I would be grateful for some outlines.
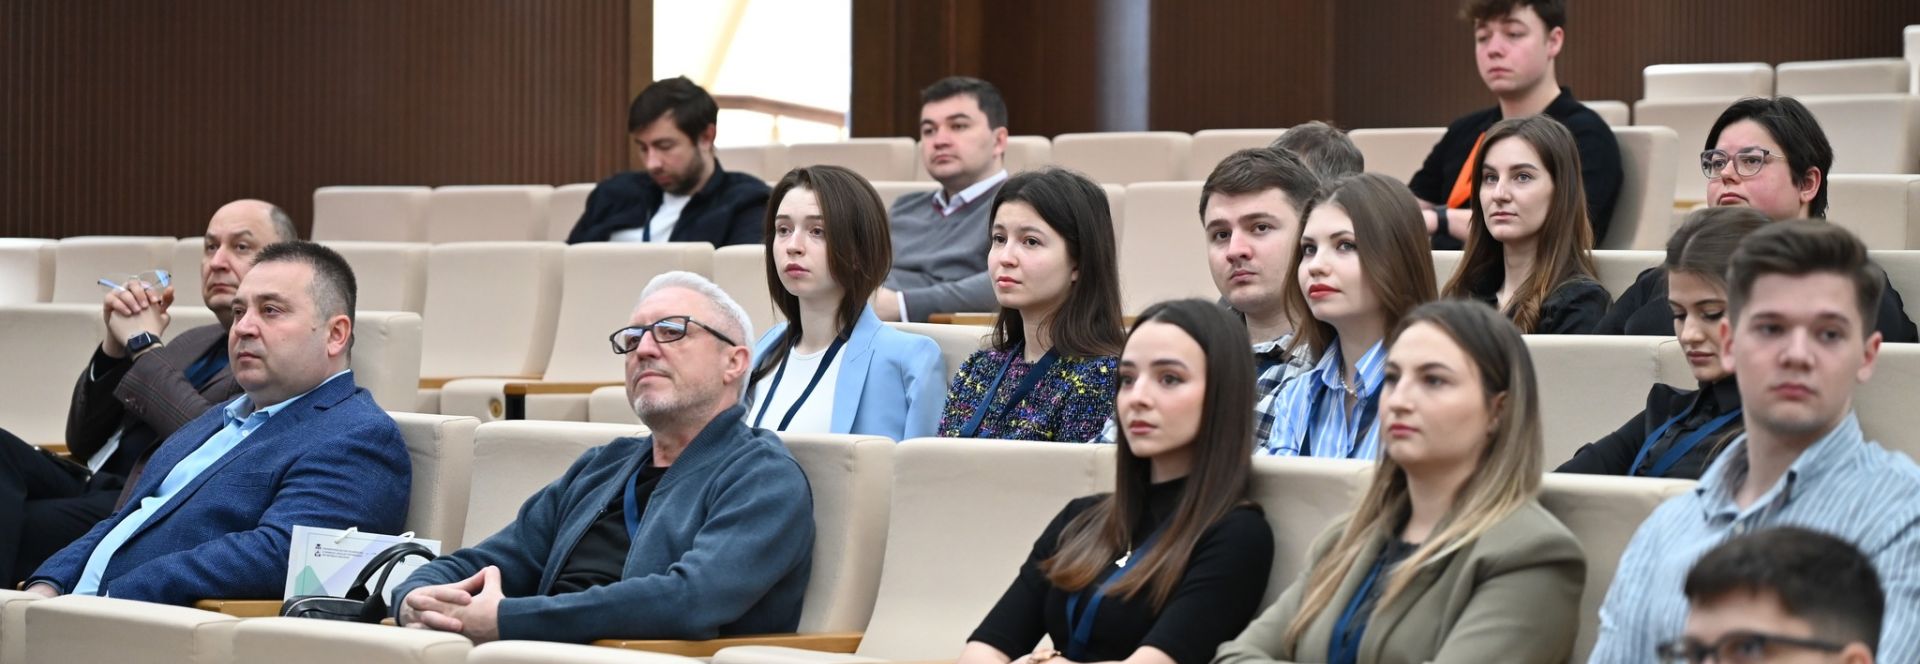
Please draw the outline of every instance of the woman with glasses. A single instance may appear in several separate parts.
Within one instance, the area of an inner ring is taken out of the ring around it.
[[[1105,191],[1082,175],[1051,168],[1015,175],[1002,185],[992,205],[988,262],[995,298],[1002,307],[986,347],[965,360],[950,384],[939,434],[946,437],[1080,442],[1094,439],[1113,410],[1115,368],[1123,339],[1113,225]]]
[[[1351,514],[1326,529],[1310,547],[1308,569],[1235,640],[1221,646],[1214,663],[1324,662],[1332,664],[1562,662],[1570,656],[1580,623],[1579,606],[1587,568],[1579,542],[1537,499],[1542,478],[1543,425],[1535,373],[1521,335],[1502,315],[1478,301],[1446,300],[1423,305],[1406,316],[1391,334],[1379,415],[1385,429],[1385,452],[1375,463],[1371,482]]]
[[[756,343],[747,420],[750,426],[778,431],[867,434],[898,440],[934,435],[945,399],[946,367],[938,345],[927,337],[901,332],[880,322],[867,302],[890,270],[892,251],[886,208],[870,183],[848,169],[825,165],[796,168],[785,175],[771,191],[763,232],[768,288],[785,319]]]
[[[1471,210],[1473,215],[1462,263],[1443,291],[1444,296],[1480,300],[1505,313],[1524,334],[1587,334],[1597,327],[1612,298],[1594,278],[1593,236],[1581,183],[1578,148],[1572,134],[1556,120],[1543,114],[1500,121],[1485,134],[1482,147],[1469,167],[1479,174],[1472,186]]]

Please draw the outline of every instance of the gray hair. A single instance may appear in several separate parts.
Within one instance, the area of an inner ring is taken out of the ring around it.
[[[281,242],[294,241],[300,240],[295,224],[291,216],[278,206],[269,203],[268,218]]]
[[[750,348],[755,341],[751,319],[745,309],[721,288],[706,277],[688,271],[670,271],[654,277],[643,290],[639,299],[643,302],[657,292],[669,288],[679,288],[695,292],[709,300],[725,319],[712,323],[737,342]]]

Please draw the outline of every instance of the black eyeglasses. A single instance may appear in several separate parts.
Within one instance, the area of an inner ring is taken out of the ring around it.
[[[626,354],[635,350],[643,336],[651,331],[657,343],[663,344],[676,342],[686,337],[691,325],[696,325],[707,330],[713,336],[731,346],[741,345],[714,328],[684,315],[665,317],[651,324],[631,326],[615,331],[609,338],[614,354]]]
[[[1713,643],[1705,644],[1693,639],[1679,639],[1660,645],[1657,652],[1662,664],[1703,664],[1710,661],[1720,664],[1758,664],[1767,660],[1770,652],[1777,647],[1811,650],[1833,654],[1844,649],[1844,645],[1824,641],[1745,631],[1735,631],[1723,635]]]
[[[1717,178],[1725,170],[1729,163],[1733,164],[1736,173],[1743,177],[1751,177],[1757,175],[1771,160],[1786,158],[1781,155],[1777,155],[1764,148],[1750,147],[1731,154],[1723,150],[1715,149],[1703,151],[1700,156],[1702,172],[1707,179]]]

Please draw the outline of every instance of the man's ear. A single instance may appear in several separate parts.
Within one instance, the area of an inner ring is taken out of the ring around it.
[[[352,343],[353,321],[343,314],[332,316],[327,322],[327,334],[326,345],[328,358],[343,356],[349,350]]]
[[[700,134],[695,140],[699,148],[711,152],[717,135],[717,125],[713,124],[709,124]]]
[[[1866,338],[1863,351],[1864,355],[1862,364],[1856,372],[1856,379],[1858,383],[1865,384],[1870,380],[1874,371],[1883,340],[1882,334],[1875,330]]]
[[[1547,40],[1548,54],[1550,59],[1557,59],[1564,45],[1565,35],[1563,27],[1555,27],[1549,31],[1546,38]]]

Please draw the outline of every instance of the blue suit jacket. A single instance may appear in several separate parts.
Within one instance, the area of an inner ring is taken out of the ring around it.
[[[196,478],[131,536],[110,561],[101,578],[102,594],[118,598],[181,605],[208,598],[278,598],[284,590],[292,527],[298,525],[396,534],[405,522],[410,493],[410,457],[396,424],[347,373],[291,403]],[[214,407],[178,430],[155,451],[132,495],[151,496],[176,464],[223,427],[224,405]],[[52,583],[63,593],[73,589],[98,541],[138,507],[137,499],[93,527],[86,535],[48,559],[26,583]]]
[[[863,311],[841,353],[841,365],[835,386],[831,432],[884,436],[896,441],[935,435],[944,408],[948,370],[937,343],[924,336],[899,331],[880,322],[870,306]],[[755,364],[779,342],[789,324],[782,321],[766,333],[755,346]],[[757,404],[748,413],[757,412]]]

